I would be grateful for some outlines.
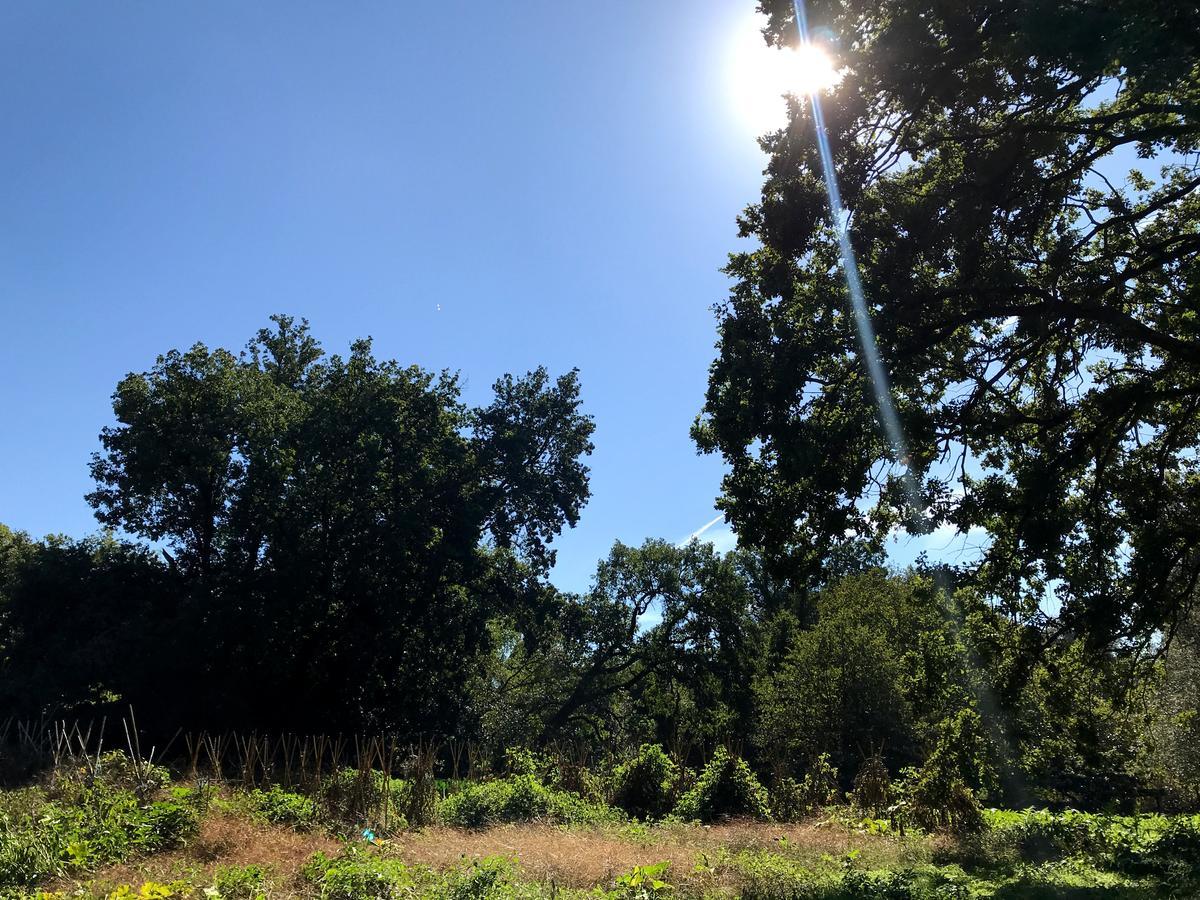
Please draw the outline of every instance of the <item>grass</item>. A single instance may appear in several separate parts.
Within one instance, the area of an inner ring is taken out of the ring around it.
[[[330,818],[329,806],[283,790],[190,789],[141,778],[133,788],[121,779],[89,777],[0,793],[0,863],[0,895],[123,900],[269,900],[298,897],[338,900],[421,898],[604,898],[638,900],[658,896],[768,900],[1037,900],[1114,900],[1200,896],[1200,817],[1106,816],[1076,813],[988,811],[984,832],[963,838],[891,830],[885,822],[862,818],[845,807],[828,808],[803,823],[785,824],[750,818],[708,825],[668,818],[653,825],[630,820],[604,804],[545,786],[529,775],[471,786],[439,802],[433,813],[439,824],[409,829],[399,817],[385,830],[367,819]],[[396,781],[384,786],[392,799],[411,797],[408,786]]]

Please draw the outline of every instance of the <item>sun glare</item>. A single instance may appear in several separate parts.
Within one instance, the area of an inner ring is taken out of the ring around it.
[[[798,48],[779,49],[765,45],[760,30],[764,20],[756,13],[742,21],[733,37],[732,51],[729,55],[727,78],[731,101],[738,116],[757,135],[784,127],[787,121],[784,94],[803,96],[828,90],[837,84],[841,77],[834,61],[824,49],[816,44],[805,44]]]

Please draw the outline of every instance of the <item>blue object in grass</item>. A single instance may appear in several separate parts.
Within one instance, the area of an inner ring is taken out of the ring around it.
[[[373,831],[369,829],[364,829],[362,833],[362,838],[368,842],[374,843],[375,839],[375,835]]]

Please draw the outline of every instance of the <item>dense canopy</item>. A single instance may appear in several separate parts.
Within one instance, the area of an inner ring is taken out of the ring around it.
[[[881,432],[847,299],[822,178],[810,105],[795,99],[789,128],[762,140],[770,158],[761,200],[744,212],[740,229],[760,246],[730,259],[733,292],[719,310],[720,346],[695,436],[702,450],[723,454],[730,466],[722,502],[743,543],[764,550],[781,571],[807,582],[821,579],[825,559],[848,542],[876,549],[897,523],[916,533],[942,525],[986,533],[981,559],[961,571],[1013,614],[1032,620],[1060,613],[1054,625],[1089,633],[1098,643],[1147,639],[1189,607],[1200,570],[1200,268],[1200,68],[1200,10],[1195,3],[1160,0],[1074,2],[812,0],[807,12],[816,40],[827,41],[844,69],[841,84],[821,101],[852,240],[910,455],[900,460]],[[768,40],[785,45],[797,40],[791,0],[764,0]],[[918,481],[925,514],[911,512],[899,481],[905,471]]]

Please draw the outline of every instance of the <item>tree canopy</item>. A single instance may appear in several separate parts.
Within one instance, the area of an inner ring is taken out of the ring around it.
[[[1188,608],[1200,571],[1200,293],[1200,170],[1200,7],[1171,0],[1081,2],[812,0],[809,23],[844,68],[842,81],[821,103],[871,316],[910,453],[901,460],[881,431],[847,299],[821,172],[811,106],[793,98],[790,127],[761,140],[770,157],[762,197],[740,217],[741,232],[759,245],[730,259],[733,293],[719,309],[719,353],[694,435],[701,450],[722,454],[730,465],[721,503],[745,545],[761,549],[779,571],[812,582],[820,579],[825,560],[849,543],[877,550],[892,528],[986,530],[983,557],[960,572],[1011,613],[1034,621],[1056,611],[1055,633],[1086,631],[1097,643],[1142,643]],[[798,40],[791,0],[763,0],[767,40],[784,46]],[[913,515],[900,482],[905,471],[917,481],[925,510]]]
[[[240,355],[199,345],[161,356],[150,371],[126,376],[113,396],[117,425],[105,429],[91,467],[98,487],[88,498],[102,524],[160,544],[186,599],[179,622],[205,649],[189,666],[194,717],[233,721],[250,716],[236,682],[252,677],[258,684],[254,715],[262,723],[263,706],[276,710],[279,725],[301,727],[308,710],[319,710],[323,729],[342,715],[345,727],[371,725],[452,731],[468,672],[464,663],[487,646],[487,622],[497,613],[521,602],[554,559],[549,544],[565,525],[575,523],[588,495],[587,466],[593,422],[580,412],[577,372],[551,379],[544,369],[497,381],[493,403],[477,411],[462,405],[456,378],[374,358],[369,339],[354,343],[348,357],[325,355],[303,322],[277,315]]]

